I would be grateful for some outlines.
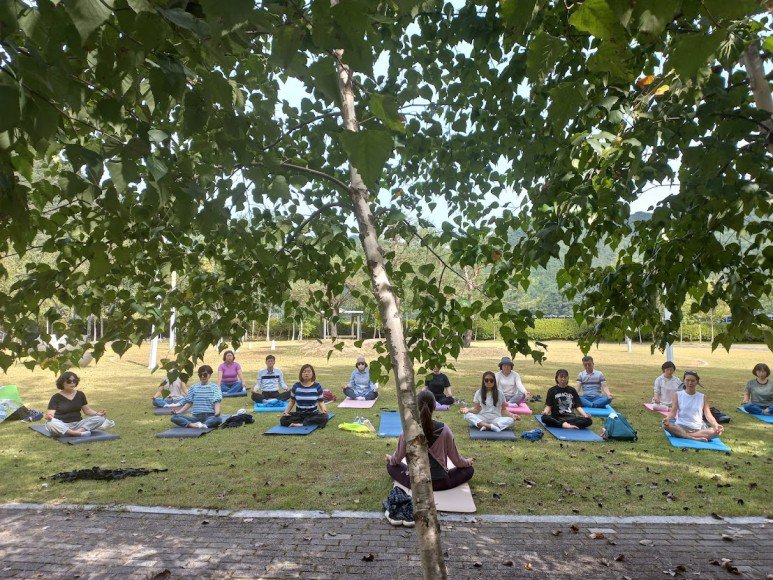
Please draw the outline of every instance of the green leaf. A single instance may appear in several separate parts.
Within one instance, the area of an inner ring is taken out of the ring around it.
[[[112,342],[110,346],[113,351],[117,353],[120,357],[131,348],[131,344],[127,341],[123,340],[118,340]]]
[[[636,24],[640,33],[654,37],[660,35],[668,24],[673,20],[674,16],[681,7],[681,0],[640,0],[635,7],[635,17],[637,20]]]
[[[742,20],[765,10],[764,3],[757,0],[734,0],[730,1],[724,0],[702,0],[702,7],[701,11],[713,20]]]
[[[770,36],[766,38],[762,44],[763,49],[767,51],[768,52],[773,53],[773,36]]]
[[[401,120],[397,105],[396,99],[390,95],[383,95],[376,93],[372,93],[370,97],[370,109],[374,116],[383,122],[389,129],[403,133],[405,132],[405,128]]]
[[[252,0],[200,0],[201,5],[208,21],[212,22],[216,22],[223,28],[227,30],[232,30],[240,25],[248,23],[255,8],[255,2]]]
[[[19,91],[15,86],[0,84],[0,111],[3,111],[0,115],[0,132],[5,131],[19,124],[20,120],[20,110]]]
[[[282,68],[286,69],[298,54],[304,35],[304,31],[297,27],[293,26],[283,26],[278,28],[272,39],[271,61],[275,63]]]
[[[153,7],[148,0],[127,0],[127,2],[132,9],[137,13],[144,12],[155,12]]]
[[[532,21],[537,4],[537,0],[502,0],[500,3],[502,20],[504,24],[517,38],[521,38],[524,32]]]
[[[587,66],[590,71],[600,73],[609,73],[614,77],[624,81],[629,82],[635,79],[637,72],[633,66],[635,58],[632,52],[626,44],[619,43],[612,41],[605,41],[596,52],[588,60]]]
[[[67,0],[64,4],[67,12],[75,25],[84,45],[93,32],[99,27],[111,16],[113,8],[113,0]]]
[[[582,32],[586,32],[600,39],[611,39],[613,38],[622,39],[626,37],[626,33],[618,15],[606,0],[585,0],[580,6],[569,18],[569,23]]]
[[[391,157],[394,143],[392,137],[388,132],[379,130],[367,130],[356,132],[346,130],[340,134],[340,140],[352,165],[357,169],[368,188],[375,189],[387,160]]]
[[[561,83],[549,91],[551,98],[551,103],[548,108],[548,116],[554,128],[559,134],[563,135],[568,120],[576,114],[586,99],[585,94],[587,89],[582,85],[578,87],[575,83]]]
[[[725,39],[725,33],[717,32],[709,36],[699,33],[686,33],[681,35],[676,39],[665,70],[673,69],[682,79],[689,79],[694,77],[702,67],[706,66],[717,50],[720,44]]]
[[[323,58],[309,66],[309,70],[312,75],[312,82],[307,82],[308,86],[323,95],[326,99],[328,103],[338,103],[339,97],[338,77],[336,73],[335,64],[331,59]]]
[[[148,169],[155,180],[159,181],[168,173],[168,169],[165,163],[161,160],[154,157],[152,157],[147,160],[147,165]]]
[[[170,136],[165,132],[161,130],[155,129],[151,129],[148,133],[150,140],[157,143],[163,143]]]
[[[527,55],[527,75],[530,80],[537,82],[543,81],[546,76],[551,73],[557,62],[564,52],[565,48],[562,40],[542,31],[537,34],[529,45]]]
[[[171,9],[159,9],[159,13],[166,19],[177,26],[183,28],[192,32],[202,39],[206,38],[210,36],[210,32],[208,24],[182,9],[177,8]]]
[[[4,38],[16,31],[18,24],[17,17],[19,12],[22,7],[18,1],[19,0],[8,0],[0,2],[0,39]]]
[[[286,201],[290,199],[290,192],[289,185],[285,176],[283,175],[277,175],[274,179],[270,187],[268,193],[271,200],[282,200]]]

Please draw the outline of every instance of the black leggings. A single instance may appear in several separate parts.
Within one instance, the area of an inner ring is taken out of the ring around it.
[[[577,416],[573,415],[564,417],[558,419],[548,415],[542,415],[542,421],[545,426],[562,428],[564,422],[568,423],[582,429],[590,427],[592,423],[592,419],[588,417]]]
[[[470,480],[474,473],[474,467],[465,467],[453,468],[448,471],[443,479],[433,480],[432,485],[434,491],[440,491],[454,488]],[[410,480],[408,472],[408,466],[402,463],[398,465],[387,465],[388,474],[398,483],[410,489]]]
[[[272,398],[284,401],[287,401],[291,396],[289,391],[287,391],[280,393],[277,391],[268,391],[270,392],[259,393],[251,392],[251,399],[255,402],[260,403]]]
[[[292,412],[291,414],[286,416],[284,415],[280,417],[280,424],[285,427],[289,427],[292,423],[301,423],[305,426],[312,425],[317,425],[321,428],[325,427],[328,421],[328,415],[323,413],[313,413],[315,414]]]

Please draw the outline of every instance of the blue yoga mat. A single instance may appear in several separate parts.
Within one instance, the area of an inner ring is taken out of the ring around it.
[[[279,425],[277,425],[264,432],[264,435],[307,435],[318,428],[318,425],[312,425],[297,427],[286,427]],[[328,418],[329,420],[333,418],[334,414],[329,413]]]
[[[541,415],[535,415],[535,417],[542,426],[555,437],[560,440],[565,441],[601,442],[605,441],[601,437],[589,429],[569,429],[550,427],[545,425],[541,419]]]
[[[773,415],[752,414],[747,412],[743,407],[737,407],[738,410],[754,418],[769,424],[773,423]]]
[[[258,413],[283,413],[286,407],[286,401],[283,405],[279,406],[264,406],[259,403],[254,403],[253,408],[253,412]]]
[[[379,429],[377,435],[380,437],[399,437],[402,432],[402,426],[399,412],[395,411],[383,411],[380,416],[380,420]]]
[[[675,437],[663,429],[663,430],[672,446],[679,448],[686,448],[704,450],[713,450],[728,453],[728,454],[732,451],[719,438],[715,438],[709,442],[703,442],[685,438]]]
[[[590,407],[582,407],[589,415],[597,417],[608,417],[612,413],[616,413],[616,411],[609,405],[602,408]]]
[[[497,432],[489,430],[483,431],[475,427],[470,426],[470,437],[474,440],[505,440],[512,441],[518,439],[517,435],[510,429]]]
[[[223,399],[224,398],[243,397],[247,395],[247,391],[245,391],[240,393],[226,394],[222,394]]]

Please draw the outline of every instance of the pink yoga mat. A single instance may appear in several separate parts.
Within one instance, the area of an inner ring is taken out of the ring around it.
[[[644,404],[644,406],[650,410],[657,412],[663,415],[663,416],[667,416],[668,415],[668,411],[655,410],[652,403]]]
[[[338,408],[356,408],[360,409],[369,408],[373,407],[377,399],[372,400],[360,401],[361,400],[351,399],[347,397],[342,402],[338,404]]]
[[[510,413],[522,415],[529,415],[533,414],[533,412],[526,403],[521,403],[518,405],[512,405],[508,404],[508,410]]]

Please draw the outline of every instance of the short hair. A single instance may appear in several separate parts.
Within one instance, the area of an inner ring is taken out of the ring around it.
[[[70,378],[74,378],[76,382],[76,386],[79,383],[80,379],[77,374],[71,371],[67,371],[60,376],[56,381],[56,385],[57,389],[62,390],[65,384]]]
[[[266,356],[265,360],[266,362],[270,360],[276,360],[276,357],[274,355],[270,354]]]
[[[209,376],[213,375],[213,370],[211,366],[207,365],[203,365],[198,368],[197,373],[199,375],[203,372],[207,372]]]
[[[564,375],[568,377],[569,375],[568,371],[565,369],[558,369],[555,374],[555,379],[557,382],[558,377],[562,375]]]
[[[223,353],[223,361],[226,361],[226,358],[228,354],[234,355],[233,356],[235,360],[235,353],[233,350],[229,349]]]
[[[314,368],[311,364],[304,364],[301,368],[299,372],[299,381],[302,381],[302,377],[304,370],[309,369],[311,369],[312,373],[312,380],[316,381],[316,376]]]
[[[757,371],[762,370],[766,373],[766,377],[769,377],[771,373],[770,369],[768,365],[764,363],[759,363],[754,366],[752,373],[756,376]]]
[[[587,355],[582,357],[582,362],[584,363],[589,361],[593,362],[593,357],[589,355]]]
[[[692,370],[688,370],[684,372],[683,377],[683,378],[689,375],[694,377],[698,383],[700,382],[700,378],[697,372]]]
[[[671,361],[666,361],[661,365],[661,369],[664,371],[668,368],[670,368],[674,370],[676,370],[675,364]]]

